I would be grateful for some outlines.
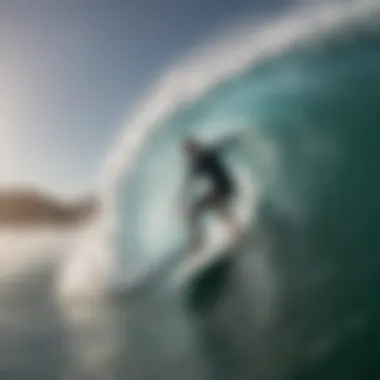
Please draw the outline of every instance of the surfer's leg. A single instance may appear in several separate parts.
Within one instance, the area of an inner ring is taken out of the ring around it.
[[[202,244],[203,239],[202,238],[202,233],[201,222],[199,212],[196,212],[198,211],[194,209],[190,211],[188,218],[188,225],[190,236],[190,247],[188,248],[197,250]]]
[[[237,235],[241,230],[241,226],[239,220],[234,211],[232,205],[232,201],[231,197],[227,195],[228,196],[221,195],[215,202],[215,211],[226,224],[228,227],[232,235]]]
[[[204,235],[202,225],[202,217],[203,213],[207,208],[208,202],[208,195],[199,200],[194,203],[190,208],[188,216],[188,226],[190,234],[190,249],[194,249],[196,251],[200,249],[204,242]]]

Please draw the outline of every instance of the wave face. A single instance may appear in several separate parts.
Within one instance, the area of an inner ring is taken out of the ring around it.
[[[119,266],[134,272],[144,270],[151,261],[181,250],[187,235],[173,205],[181,182],[183,163],[178,144],[185,135],[194,134],[211,140],[244,126],[255,134],[255,143],[236,151],[228,157],[230,163],[259,197],[251,204],[245,198],[240,206],[248,210],[254,221],[252,232],[262,244],[248,246],[236,273],[240,286],[232,318],[227,325],[232,339],[229,344],[247,359],[246,370],[250,378],[275,379],[310,379],[360,377],[364,370],[377,371],[376,343],[379,338],[376,327],[380,319],[377,295],[380,285],[378,273],[380,194],[380,128],[380,35],[376,21],[380,15],[378,7],[351,6],[355,1],[331,12],[315,29],[308,18],[292,29],[294,36],[282,25],[276,33],[257,37],[256,44],[248,44],[252,31],[248,33],[247,52],[243,49],[229,55],[219,54],[219,60],[210,60],[206,68],[201,64],[174,71],[158,86],[157,95],[143,107],[133,121],[121,154],[116,160],[111,202],[119,231]],[[237,315],[240,311],[248,317],[246,323]],[[258,42],[269,41],[265,48]],[[193,70],[204,73],[195,76]]]
[[[335,7],[318,8],[308,16],[292,13],[281,21],[255,29],[243,27],[235,38],[228,38],[221,51],[211,52],[205,47],[202,57],[189,66],[172,70],[157,83],[156,95],[142,107],[128,126],[126,137],[107,168],[107,184],[105,194],[107,229],[115,221],[118,231],[116,264],[108,261],[110,252],[98,244],[99,228],[91,232],[91,245],[79,253],[72,280],[82,279],[92,287],[103,276],[85,277],[82,272],[115,267],[125,274],[143,272],[151,262],[181,251],[187,234],[175,210],[175,200],[181,182],[183,163],[178,144],[185,135],[195,134],[211,140],[244,126],[251,129],[256,141],[235,151],[227,158],[248,192],[239,205],[252,217],[252,243],[239,258],[234,272],[237,285],[227,312],[228,321],[219,321],[229,340],[227,346],[239,354],[249,379],[357,379],[368,373],[378,376],[378,351],[380,311],[378,305],[379,273],[380,169],[380,34],[378,26],[380,11],[378,2],[350,1]],[[137,317],[147,346],[155,340],[143,334],[155,325],[167,342],[158,348],[159,353],[169,346],[174,352],[187,343],[177,333],[194,322],[180,308],[182,293],[164,288],[169,292]],[[163,326],[157,324],[157,315],[169,305],[176,310],[170,311],[181,323],[174,331],[167,314],[162,319]],[[157,284],[171,269],[168,264],[150,287],[162,291]],[[94,264],[94,246],[101,249]],[[219,358],[216,365],[223,369],[223,361]]]
[[[229,68],[226,75],[218,74],[217,79],[196,89],[196,79],[190,69],[178,70],[166,80],[170,85],[162,85],[157,97],[140,111],[145,115],[134,121],[139,127],[140,135],[128,133],[129,152],[134,151],[136,158],[129,161],[117,176],[118,185],[115,206],[117,221],[121,233],[119,242],[123,258],[134,271],[145,266],[152,258],[160,258],[183,247],[186,236],[181,220],[175,212],[175,202],[183,175],[183,160],[179,147],[180,140],[187,135],[195,135],[211,140],[244,126],[252,129],[256,140],[252,146],[245,146],[229,156],[230,163],[253,188],[265,196],[265,201],[295,223],[305,226],[320,224],[326,227],[325,222],[335,227],[342,212],[349,213],[353,206],[355,183],[361,178],[361,193],[369,193],[360,200],[369,199],[378,189],[373,185],[364,185],[365,178],[372,182],[375,175],[375,153],[377,131],[376,122],[379,87],[378,74],[380,59],[378,34],[373,22],[379,14],[375,8],[362,12],[360,17],[350,17],[323,32],[317,28],[314,34],[306,33],[307,38],[296,38],[285,48],[278,47],[270,54],[253,54],[252,63],[246,62],[233,72]],[[244,199],[241,206],[246,209],[255,206]],[[192,75],[195,81],[190,92],[180,88],[191,85]],[[150,123],[146,115],[158,110]],[[175,107],[167,106],[171,95]],[[354,229],[358,219],[354,218],[350,228]],[[328,218],[322,210],[329,209]],[[339,235],[346,236],[343,227]],[[342,9],[335,12],[341,15]],[[302,35],[299,30],[295,35]]]

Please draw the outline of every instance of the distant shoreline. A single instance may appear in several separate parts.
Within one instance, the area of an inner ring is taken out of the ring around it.
[[[48,193],[32,189],[0,189],[0,229],[19,228],[30,228],[46,226],[47,227],[70,227],[85,221],[93,216],[98,207],[98,203],[94,196],[87,196],[74,201],[65,201]]]

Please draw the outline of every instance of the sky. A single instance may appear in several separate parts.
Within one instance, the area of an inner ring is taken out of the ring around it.
[[[126,117],[133,112],[133,108],[149,89],[160,72],[189,49],[201,44],[208,37],[222,30],[240,15],[274,12],[286,6],[285,0],[238,0],[230,1],[208,0],[0,0],[0,185],[35,186],[63,195],[73,195],[90,191],[95,185],[100,167],[125,125]]]

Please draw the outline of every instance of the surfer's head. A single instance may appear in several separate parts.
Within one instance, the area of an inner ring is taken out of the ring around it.
[[[188,137],[184,139],[182,143],[182,148],[185,153],[192,156],[198,154],[201,150],[202,145],[201,142],[196,139],[192,137]]]

